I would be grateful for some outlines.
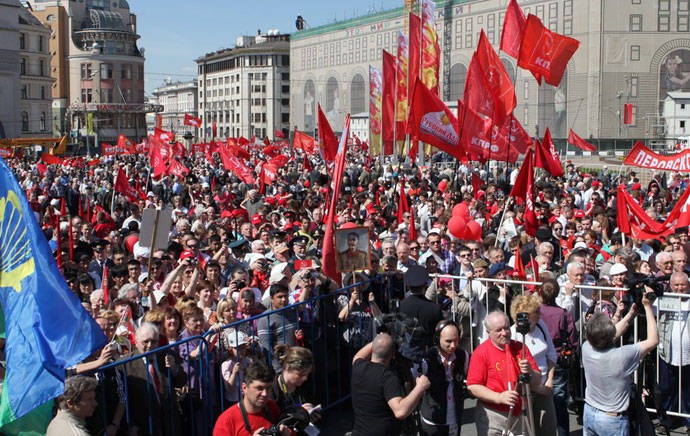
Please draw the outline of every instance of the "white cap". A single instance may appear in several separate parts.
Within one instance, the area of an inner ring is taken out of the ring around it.
[[[288,262],[283,262],[274,266],[271,270],[269,280],[269,284],[274,284],[279,282],[288,276],[285,273],[285,269],[288,265]]]
[[[136,242],[133,249],[133,254],[136,258],[137,257],[149,258],[150,254],[150,248],[148,248],[140,246],[139,242]]]
[[[628,270],[625,265],[624,265],[620,263],[615,263],[611,268],[608,275],[612,276],[614,275],[626,273]]]
[[[234,348],[238,346],[238,345],[242,345],[247,343],[247,335],[243,332],[239,330],[234,330],[232,329],[226,332],[226,336],[229,347]]]
[[[164,299],[162,298],[166,298],[166,294],[163,292],[159,290],[154,290],[153,292],[153,296],[154,304],[157,305]]]
[[[257,253],[251,253],[247,255],[245,259],[248,265],[251,266],[251,265],[259,260],[265,260],[266,258],[263,254]]]

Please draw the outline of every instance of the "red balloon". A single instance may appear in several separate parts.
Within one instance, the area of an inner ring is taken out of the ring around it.
[[[452,216],[448,223],[448,229],[451,234],[455,237],[462,240],[465,236],[466,228],[466,223],[464,219],[460,216]]]
[[[125,246],[127,250],[131,253],[133,253],[134,245],[139,241],[139,237],[136,235],[131,235],[126,238],[125,242]]]
[[[453,208],[452,212],[452,216],[459,216],[468,221],[470,216],[468,206],[464,203],[457,203]]]
[[[480,224],[475,221],[471,221],[467,223],[466,228],[465,235],[465,239],[472,240],[481,241],[481,237],[482,231]]]
[[[443,180],[439,182],[438,187],[439,190],[444,193],[447,188],[447,184],[448,184],[446,180],[444,178]]]

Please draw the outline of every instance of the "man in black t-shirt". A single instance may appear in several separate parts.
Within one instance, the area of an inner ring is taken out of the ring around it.
[[[401,430],[401,421],[414,411],[423,394],[430,386],[429,379],[424,375],[417,377],[415,386],[409,394],[405,397],[399,377],[388,367],[395,354],[394,342],[389,334],[381,333],[370,343],[361,349],[353,358],[352,379],[352,399],[354,414],[354,423],[352,436],[362,436],[399,435]]]

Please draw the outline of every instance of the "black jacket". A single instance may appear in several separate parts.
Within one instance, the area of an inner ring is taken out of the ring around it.
[[[425,419],[433,423],[442,425],[446,423],[447,409],[447,397],[448,385],[450,382],[446,381],[445,369],[442,362],[438,347],[434,346],[429,350],[425,361],[427,365],[426,374],[432,384],[427,391],[423,395],[420,407],[421,416]],[[466,351],[458,347],[455,352],[456,357],[453,363],[453,392],[455,400],[455,408],[456,418],[459,424],[462,420],[462,414],[464,409],[463,384],[465,377],[465,367],[468,357]]]

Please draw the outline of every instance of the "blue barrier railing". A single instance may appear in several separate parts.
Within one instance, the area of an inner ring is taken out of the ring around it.
[[[111,423],[116,409],[108,400],[107,392],[114,389],[118,392],[119,407],[124,407],[124,416],[120,425],[128,430],[118,434],[127,434],[136,426],[140,435],[211,435],[216,418],[233,402],[226,396],[237,390],[233,398],[241,398],[241,387],[238,381],[226,391],[226,382],[221,365],[231,356],[221,335],[233,335],[238,339],[240,328],[251,332],[252,353],[278,369],[279,365],[274,361],[273,348],[278,343],[295,343],[294,330],[303,329],[305,341],[304,346],[310,349],[314,357],[313,372],[308,382],[313,399],[326,410],[349,399],[349,375],[352,357],[360,347],[373,338],[375,330],[371,304],[365,304],[366,308],[352,313],[350,307],[350,290],[355,287],[369,286],[379,307],[386,307],[393,295],[392,283],[381,276],[341,288],[334,292],[318,296],[223,326],[218,332],[212,330],[141,354],[134,350],[132,356],[96,369],[100,382],[101,419],[104,427]],[[346,322],[341,321],[338,316],[342,303],[347,307]],[[236,339],[235,358],[240,356],[239,345]],[[172,367],[166,365],[166,356],[175,363]],[[353,346],[354,337],[359,337],[358,343]]]

